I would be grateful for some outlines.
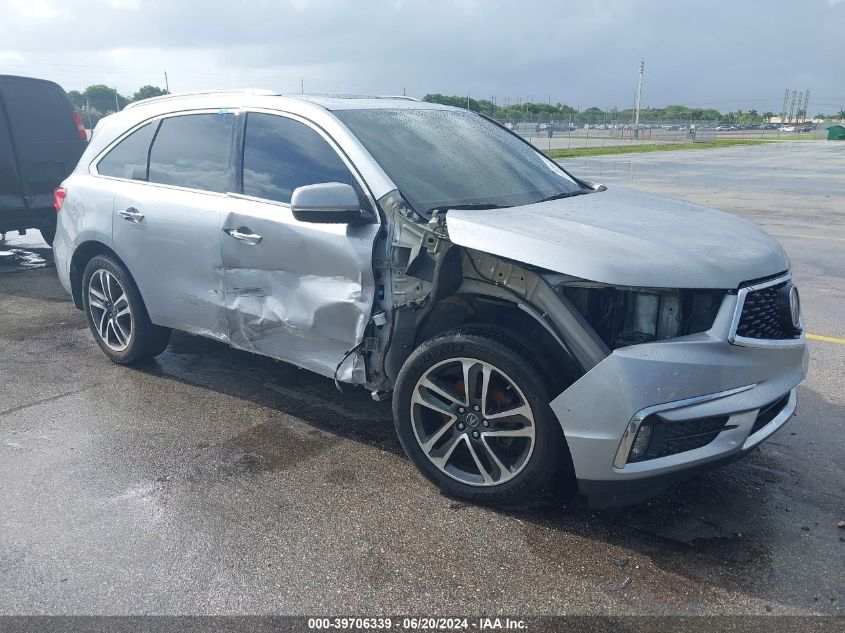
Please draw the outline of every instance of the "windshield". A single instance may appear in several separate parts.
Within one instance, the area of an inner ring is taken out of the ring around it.
[[[418,213],[429,214],[432,210],[460,207],[494,208],[530,204],[548,198],[583,192],[584,188],[569,177],[561,168],[515,136],[489,120],[467,111],[428,109],[361,109],[335,112],[336,116],[350,129],[395,183],[406,200]]]

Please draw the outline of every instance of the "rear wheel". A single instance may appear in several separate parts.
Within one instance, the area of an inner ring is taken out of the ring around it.
[[[128,364],[156,356],[166,348],[170,337],[170,330],[151,323],[141,296],[133,280],[122,264],[107,255],[97,255],[89,261],[83,274],[82,283],[83,306],[91,332],[100,348],[115,363]]]
[[[393,399],[394,421],[404,450],[425,475],[448,494],[478,502],[511,505],[532,500],[560,474],[570,462],[560,425],[549,406],[550,399],[545,379],[535,366],[529,351],[502,333],[477,327],[466,327],[446,332],[424,343],[407,360],[398,377]]]

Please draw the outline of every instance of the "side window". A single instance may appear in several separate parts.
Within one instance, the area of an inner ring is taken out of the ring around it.
[[[155,121],[143,126],[125,138],[104,156],[97,165],[97,170],[100,175],[139,180],[147,180],[147,164],[150,145],[159,122]]]
[[[249,112],[246,123],[243,162],[243,194],[290,204],[293,189],[306,185],[329,182],[346,183],[358,187],[351,173],[337,153],[321,135],[303,123],[281,116]]]
[[[229,153],[233,116],[226,113],[175,116],[162,121],[151,150],[149,163],[149,181],[216,192],[223,192],[233,189],[230,185]]]

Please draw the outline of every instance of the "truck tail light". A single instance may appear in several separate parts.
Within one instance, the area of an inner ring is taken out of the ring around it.
[[[67,194],[66,188],[59,187],[54,190],[54,207],[57,213],[60,212],[62,206]]]
[[[76,126],[79,137],[82,140],[87,141],[88,139],[87,133],[80,115],[76,110],[72,110],[72,116],[74,123]]]

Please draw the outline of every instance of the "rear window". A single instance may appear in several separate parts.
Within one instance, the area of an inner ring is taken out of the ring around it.
[[[15,138],[23,142],[35,142],[72,139],[78,139],[78,133],[72,117],[70,106],[64,94],[55,85],[34,81],[4,80],[0,85],[7,112]]]
[[[232,191],[229,155],[233,116],[226,113],[175,116],[162,121],[150,152],[149,173],[148,181],[216,192]]]
[[[147,164],[150,145],[159,122],[155,121],[142,127],[131,134],[119,143],[97,164],[97,172],[102,175],[130,179],[147,180]]]

